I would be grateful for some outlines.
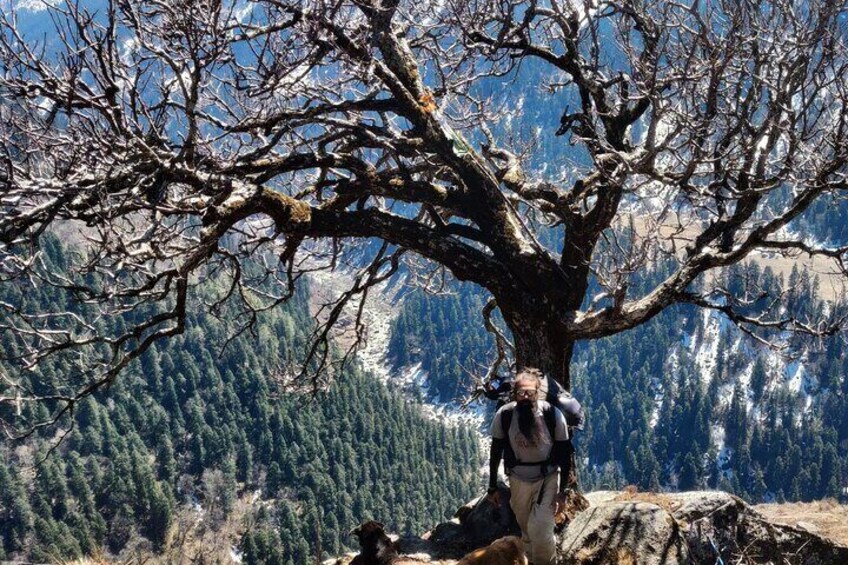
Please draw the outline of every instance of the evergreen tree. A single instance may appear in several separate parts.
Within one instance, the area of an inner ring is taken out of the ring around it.
[[[764,363],[761,357],[758,356],[754,363],[750,379],[750,385],[754,401],[758,402],[761,400],[767,381],[768,377]]]

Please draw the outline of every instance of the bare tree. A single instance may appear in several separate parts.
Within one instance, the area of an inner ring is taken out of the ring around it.
[[[640,325],[677,302],[717,309],[753,333],[758,326],[821,335],[840,330],[843,319],[807,320],[780,309],[753,317],[711,274],[758,251],[827,256],[843,274],[845,248],[827,247],[797,234],[791,223],[820,198],[838,198],[846,187],[848,95],[845,2],[830,0],[793,1],[449,0],[431,3],[394,0],[112,0],[93,10],[80,0],[50,4],[54,32],[43,38],[27,38],[14,11],[4,11],[0,25],[0,83],[4,161],[0,199],[0,273],[9,284],[49,284],[66,289],[88,306],[89,317],[75,312],[29,312],[5,303],[3,330],[24,341],[16,360],[32,371],[52,355],[74,353],[74,376],[45,394],[5,375],[1,402],[51,401],[52,419],[73,410],[74,402],[107,384],[156,340],[183,332],[189,309],[201,306],[194,290],[198,275],[227,279],[230,289],[211,306],[213,312],[238,306],[237,332],[251,327],[258,312],[288,300],[304,272],[338,268],[352,249],[369,258],[353,275],[351,288],[328,306],[298,374],[317,384],[330,360],[328,337],[345,304],[363,300],[371,287],[395,273],[403,261],[475,283],[492,294],[483,321],[496,334],[499,353],[491,371],[507,360],[539,367],[570,388],[569,367],[575,343],[612,335]],[[561,125],[530,140],[511,134],[506,124],[515,93],[547,88]],[[42,232],[83,225],[85,254],[74,271],[56,274],[39,267],[38,241]],[[571,166],[542,168],[533,151],[542,145],[583,156]],[[100,318],[148,311],[140,323],[113,334],[101,331]],[[671,263],[671,274],[646,291],[633,283],[659,262]],[[550,77],[546,85],[521,81],[526,67]],[[498,311],[509,331],[502,333],[491,317]],[[587,298],[593,279],[604,292]]]

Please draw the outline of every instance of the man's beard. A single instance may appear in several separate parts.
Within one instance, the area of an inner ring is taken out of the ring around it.
[[[535,443],[539,436],[539,430],[535,413],[535,402],[528,401],[517,402],[516,410],[518,415],[518,423],[519,431],[530,441]]]

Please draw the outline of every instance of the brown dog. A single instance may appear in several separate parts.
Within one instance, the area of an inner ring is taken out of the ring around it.
[[[348,565],[419,565],[427,563],[434,565],[447,565],[452,562],[458,565],[528,565],[520,538],[513,536],[508,536],[498,539],[488,546],[473,551],[463,557],[459,562],[449,561],[431,561],[425,558],[410,556],[399,556],[395,545],[385,532],[383,524],[375,521],[367,521],[350,532],[350,534],[356,536],[360,542],[361,552],[350,561]]]
[[[527,565],[528,561],[523,550],[523,544],[520,538],[515,536],[507,536],[496,540],[488,546],[476,550],[466,555],[459,561],[457,565]]]
[[[431,561],[428,557],[405,556],[398,555],[397,546],[385,532],[383,524],[375,521],[367,521],[350,532],[358,538],[361,548],[360,554],[354,557],[348,565],[449,565],[455,563],[454,561]]]

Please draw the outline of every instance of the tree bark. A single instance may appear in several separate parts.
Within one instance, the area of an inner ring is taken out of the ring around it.
[[[540,317],[533,317],[519,311],[502,310],[507,324],[513,335],[515,349],[516,363],[519,368],[532,367],[540,369],[546,376],[550,376],[559,383],[567,390],[571,391],[570,370],[570,363],[573,355],[574,343],[563,324]]]

